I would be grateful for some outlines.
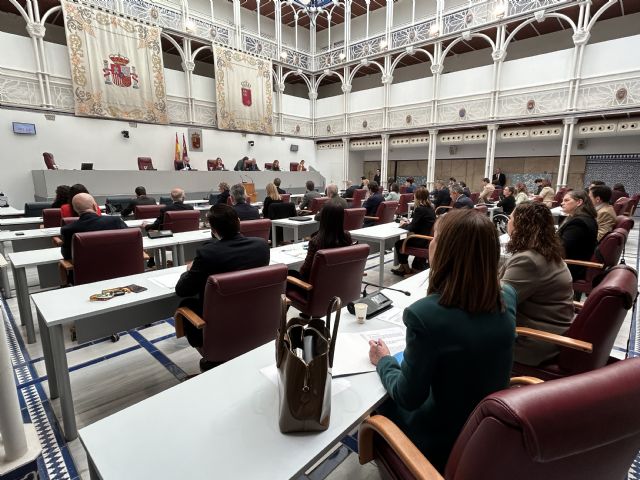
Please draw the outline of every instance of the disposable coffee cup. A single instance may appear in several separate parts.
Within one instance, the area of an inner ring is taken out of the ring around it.
[[[354,306],[356,319],[358,323],[364,324],[365,322],[367,311],[368,305],[364,303],[356,303]]]

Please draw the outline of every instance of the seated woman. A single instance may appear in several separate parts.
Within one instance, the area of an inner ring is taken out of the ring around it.
[[[73,217],[77,217],[80,215],[72,208],[72,201],[75,196],[80,193],[89,193],[85,186],[81,184],[73,184],[69,189],[68,202],[60,207],[61,211],[61,218]],[[101,211],[99,207],[95,204],[95,209],[98,216],[101,216]]]
[[[439,471],[443,471],[454,443],[471,412],[485,396],[508,386],[511,372],[513,347],[515,337],[516,293],[510,285],[499,286],[498,263],[500,256],[499,237],[495,227],[488,217],[469,210],[453,210],[437,220],[429,250],[430,271],[427,295],[404,310],[403,320],[406,326],[406,347],[401,365],[391,354],[383,340],[370,341],[369,359],[377,368],[381,381],[390,397],[378,411],[395,422]]]
[[[219,192],[216,202],[216,204],[227,204],[228,200],[230,196],[230,189],[229,185],[225,182],[221,182],[219,185]]]
[[[306,281],[308,280],[315,255],[317,251],[324,249],[338,248],[351,245],[353,243],[349,232],[344,230],[344,208],[338,205],[328,203],[320,210],[319,229],[310,239],[306,256],[304,262],[299,271],[290,271],[289,274]]]
[[[268,214],[270,205],[274,203],[282,203],[281,197],[274,183],[268,183],[266,187],[266,196],[263,203],[263,218],[269,218]]]
[[[56,189],[55,194],[55,198],[50,208],[61,208],[65,203],[70,203],[69,199],[69,195],[70,187],[67,185],[59,185]]]
[[[497,203],[497,207],[501,207],[505,215],[510,215],[514,209],[516,205],[516,201],[513,195],[513,187],[505,186],[503,190],[503,195],[499,202]]]
[[[305,160],[300,160],[299,165],[298,163],[297,171],[302,172],[307,170],[305,166]]]
[[[272,171],[281,171],[280,167],[279,160],[274,160],[272,164]]]
[[[483,178],[482,183],[483,181],[483,187],[480,193],[478,203],[490,203],[492,195],[495,190],[495,186],[491,182],[489,178]]]
[[[583,191],[572,190],[566,193],[562,202],[562,209],[568,217],[557,231],[564,247],[566,259],[590,261],[597,244],[597,213],[587,193]],[[570,265],[569,270],[574,281],[584,279],[586,272],[586,267]]]
[[[399,190],[399,185],[396,183],[392,183],[389,189],[389,192],[384,196],[384,200],[387,201],[399,201],[400,197]]]
[[[436,218],[435,212],[433,207],[429,200],[429,192],[424,188],[420,187],[415,191],[414,196],[415,207],[411,222],[405,220],[400,223],[400,228],[406,229],[410,234],[427,235],[432,235],[433,228]],[[408,255],[401,253],[402,245],[405,240],[401,239],[396,242],[394,247],[399,264],[399,268],[390,270],[397,275],[402,276],[424,270],[427,266],[426,259],[414,258],[412,266],[414,268],[409,268],[408,261]],[[414,239],[410,241],[412,246],[419,247],[427,247],[429,241],[422,239]]]
[[[612,196],[610,200],[610,204],[613,205],[619,198],[624,197],[629,197],[629,195],[626,191],[624,185],[620,183],[617,183],[613,185],[612,190]]]
[[[523,182],[518,182],[515,186],[515,194],[516,192],[515,200],[516,206],[520,204],[529,200],[527,187],[526,186]]]
[[[569,270],[563,260],[563,247],[556,233],[552,214],[548,208],[541,203],[527,202],[516,207],[511,215],[507,228],[510,238],[505,250],[512,255],[507,259],[499,274],[501,281],[513,287],[517,293],[517,307],[516,322],[517,326],[532,328],[562,335],[571,324],[574,314],[572,280]],[[528,338],[517,337],[514,349],[514,360],[525,365],[537,366],[554,358],[559,353],[559,348],[552,344]]]
[[[551,187],[551,183],[549,179],[544,179],[541,183],[542,188],[538,194],[541,198],[542,203],[544,203],[547,207],[551,208],[553,206],[553,202],[555,195],[555,190]]]

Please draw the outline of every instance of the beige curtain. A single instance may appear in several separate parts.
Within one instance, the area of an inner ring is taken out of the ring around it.
[[[215,46],[215,70],[217,111],[218,127],[224,129],[273,134],[273,99],[271,73],[272,64],[270,60],[222,47]]]
[[[70,59],[76,115],[123,119],[156,123],[168,123],[163,62],[160,41],[160,29],[74,3],[63,1],[67,41]]]

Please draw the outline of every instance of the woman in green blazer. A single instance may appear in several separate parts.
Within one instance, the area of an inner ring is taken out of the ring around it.
[[[430,272],[427,296],[405,309],[403,319],[406,326],[406,347],[401,365],[392,357],[383,341],[371,341],[369,355],[390,397],[378,411],[394,421],[435,466],[442,472],[454,443],[464,424],[476,405],[487,395],[507,387],[509,383],[515,334],[516,294],[512,287],[505,285],[501,287],[498,280],[499,240],[496,228],[488,218],[471,210],[456,210],[437,220],[429,250]]]

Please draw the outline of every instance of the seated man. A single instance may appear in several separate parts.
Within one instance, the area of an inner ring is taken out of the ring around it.
[[[315,198],[323,196],[320,193],[315,191],[315,186],[313,181],[310,180],[306,182],[306,188],[307,190],[300,205],[300,209],[302,210],[310,208],[311,200]]]
[[[157,203],[155,199],[146,195],[146,189],[142,186],[138,186],[135,190],[136,197],[128,206],[123,209],[121,213],[122,217],[127,217],[135,211],[135,207],[139,205],[156,205]]]
[[[258,208],[252,206],[246,202],[246,194],[244,186],[241,184],[236,184],[231,187],[230,191],[231,199],[232,197],[233,208],[241,221],[248,220],[256,220],[260,218],[260,216]]]
[[[109,230],[114,230],[127,228],[127,226],[121,218],[116,216],[99,216],[95,213],[96,203],[93,197],[87,193],[80,193],[75,195],[72,201],[73,208],[80,215],[78,220],[62,227],[60,231],[62,240],[61,253],[64,259],[69,260],[72,258],[71,252],[72,242],[72,238],[75,233]]]
[[[414,184],[414,178],[410,176],[411,177],[406,178],[406,182],[405,184],[406,188],[405,193],[414,193],[416,188],[416,186]]]
[[[379,205],[384,201],[384,197],[379,191],[379,185],[375,182],[370,182],[368,187],[369,189],[370,195],[366,201],[362,205],[366,210],[366,216],[376,216],[377,210]],[[372,225],[376,222],[373,220],[365,219],[364,224],[364,228]]]
[[[180,278],[175,287],[176,294],[181,297],[191,297],[182,301],[180,306],[187,307],[199,315],[203,314],[205,288],[207,280],[210,275],[267,266],[270,260],[270,250],[266,240],[259,238],[244,237],[240,232],[240,221],[234,209],[226,204],[219,204],[211,207],[208,217],[211,228],[211,233],[214,240],[205,243],[197,252],[193,262],[187,266],[187,270]],[[194,347],[201,347],[203,343],[202,331],[195,328],[188,322],[184,322],[185,333],[190,344]],[[204,371],[212,366],[201,360],[201,367]]]
[[[168,211],[193,210],[193,206],[189,204],[184,204],[184,196],[185,198],[184,190],[180,188],[175,188],[171,190],[170,195],[173,203],[162,208],[158,218],[151,224],[143,224],[146,230],[161,230],[164,219],[164,213]]]
[[[358,186],[353,184],[353,182],[349,181],[347,181],[347,187],[345,191],[342,196],[344,197],[342,198],[353,198],[354,192],[359,188]]]
[[[435,209],[441,206],[449,206],[451,202],[450,191],[442,180],[435,181],[435,188],[432,194],[434,198],[433,204]]]
[[[480,194],[479,199],[479,203],[488,203],[491,201],[491,197],[495,189],[495,185],[492,184],[489,179],[485,177],[483,180],[483,188]]]
[[[283,189],[280,188],[281,183],[281,179],[279,178],[275,178],[273,182],[279,194],[286,194],[287,192]]]
[[[596,185],[589,188],[589,195],[595,207],[597,214],[597,224],[598,228],[597,239],[598,242],[608,233],[612,231],[616,223],[616,214],[614,208],[609,204],[612,194],[612,189],[605,185]]]
[[[245,156],[237,162],[234,168],[234,171],[244,171],[248,170],[248,166],[249,158]]]
[[[329,184],[326,188],[326,196],[330,198],[325,205],[330,204],[339,206],[343,208],[347,208],[347,201],[338,194],[338,189],[337,185],[333,184]],[[320,214],[321,210],[316,213],[314,220],[319,221],[320,219]]]
[[[460,185],[456,184],[450,187],[451,197],[454,202],[453,208],[457,209],[460,208],[474,208],[472,200],[464,194],[463,188]]]

